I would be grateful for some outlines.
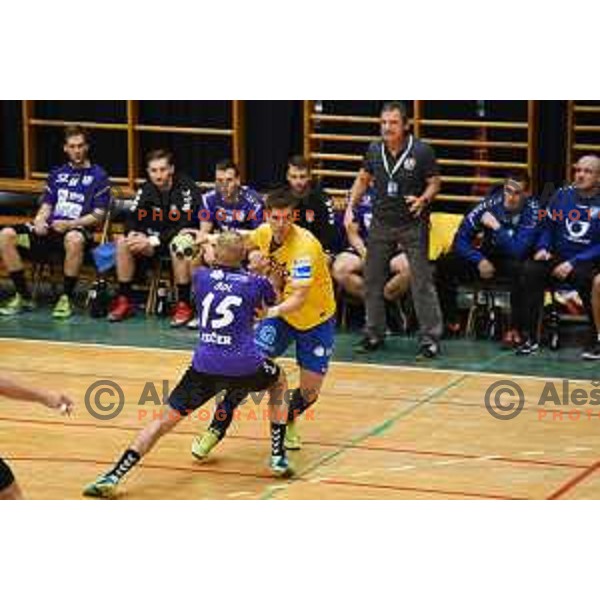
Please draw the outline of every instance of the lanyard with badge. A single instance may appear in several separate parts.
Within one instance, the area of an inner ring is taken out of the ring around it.
[[[388,197],[394,198],[398,198],[399,194],[399,185],[393,178],[394,176],[403,164],[412,150],[414,143],[413,136],[410,134],[406,150],[401,155],[391,171],[390,170],[385,149],[385,144],[381,143],[381,155],[384,168],[388,176],[387,193]]]

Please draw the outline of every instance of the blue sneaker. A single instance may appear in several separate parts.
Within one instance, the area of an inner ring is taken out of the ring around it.
[[[270,467],[272,472],[275,477],[282,478],[289,478],[294,475],[294,471],[285,455],[277,456],[273,455],[271,458]]]

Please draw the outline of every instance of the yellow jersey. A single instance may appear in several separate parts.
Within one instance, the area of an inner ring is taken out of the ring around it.
[[[271,250],[272,232],[269,224],[263,224],[251,233],[250,240],[273,265],[283,273],[284,279],[283,299],[288,298],[296,287],[309,287],[308,295],[302,308],[295,312],[281,317],[294,328],[303,331],[313,328],[327,321],[335,314],[336,305],[332,282],[325,254],[319,241],[307,230],[295,225],[291,225],[291,230],[282,245]]]

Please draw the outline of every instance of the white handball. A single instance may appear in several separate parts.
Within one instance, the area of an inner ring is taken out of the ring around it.
[[[195,243],[195,239],[191,234],[183,233],[175,236],[172,240],[170,246],[172,253],[179,259],[192,259],[197,253],[198,249]]]

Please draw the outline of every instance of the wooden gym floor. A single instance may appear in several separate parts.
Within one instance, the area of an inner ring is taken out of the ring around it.
[[[506,422],[491,417],[483,403],[486,388],[507,375],[352,363],[334,363],[321,398],[310,420],[299,421],[305,448],[291,455],[299,475],[287,483],[272,479],[267,468],[269,448],[267,420],[263,420],[262,407],[244,406],[229,435],[206,463],[200,464],[189,453],[192,436],[207,426],[208,413],[196,415],[164,439],[123,484],[122,498],[137,499],[420,499],[464,498],[485,499],[600,498],[600,411],[595,408],[593,416],[541,415],[537,402],[546,380],[528,376],[511,376],[522,388],[526,399],[522,414]],[[113,463],[137,431],[159,408],[150,403],[138,405],[147,380],[162,394],[163,379],[172,387],[189,362],[189,351],[0,338],[2,369],[29,383],[67,391],[77,402],[76,414],[68,420],[39,406],[0,399],[0,454],[9,461],[29,499],[66,499],[79,498],[82,487]],[[84,406],[85,390],[95,381],[104,379],[117,381],[126,396],[124,410],[112,420],[96,420]],[[295,365],[284,359],[291,383],[295,382]],[[589,391],[593,383],[581,380],[580,387]]]

